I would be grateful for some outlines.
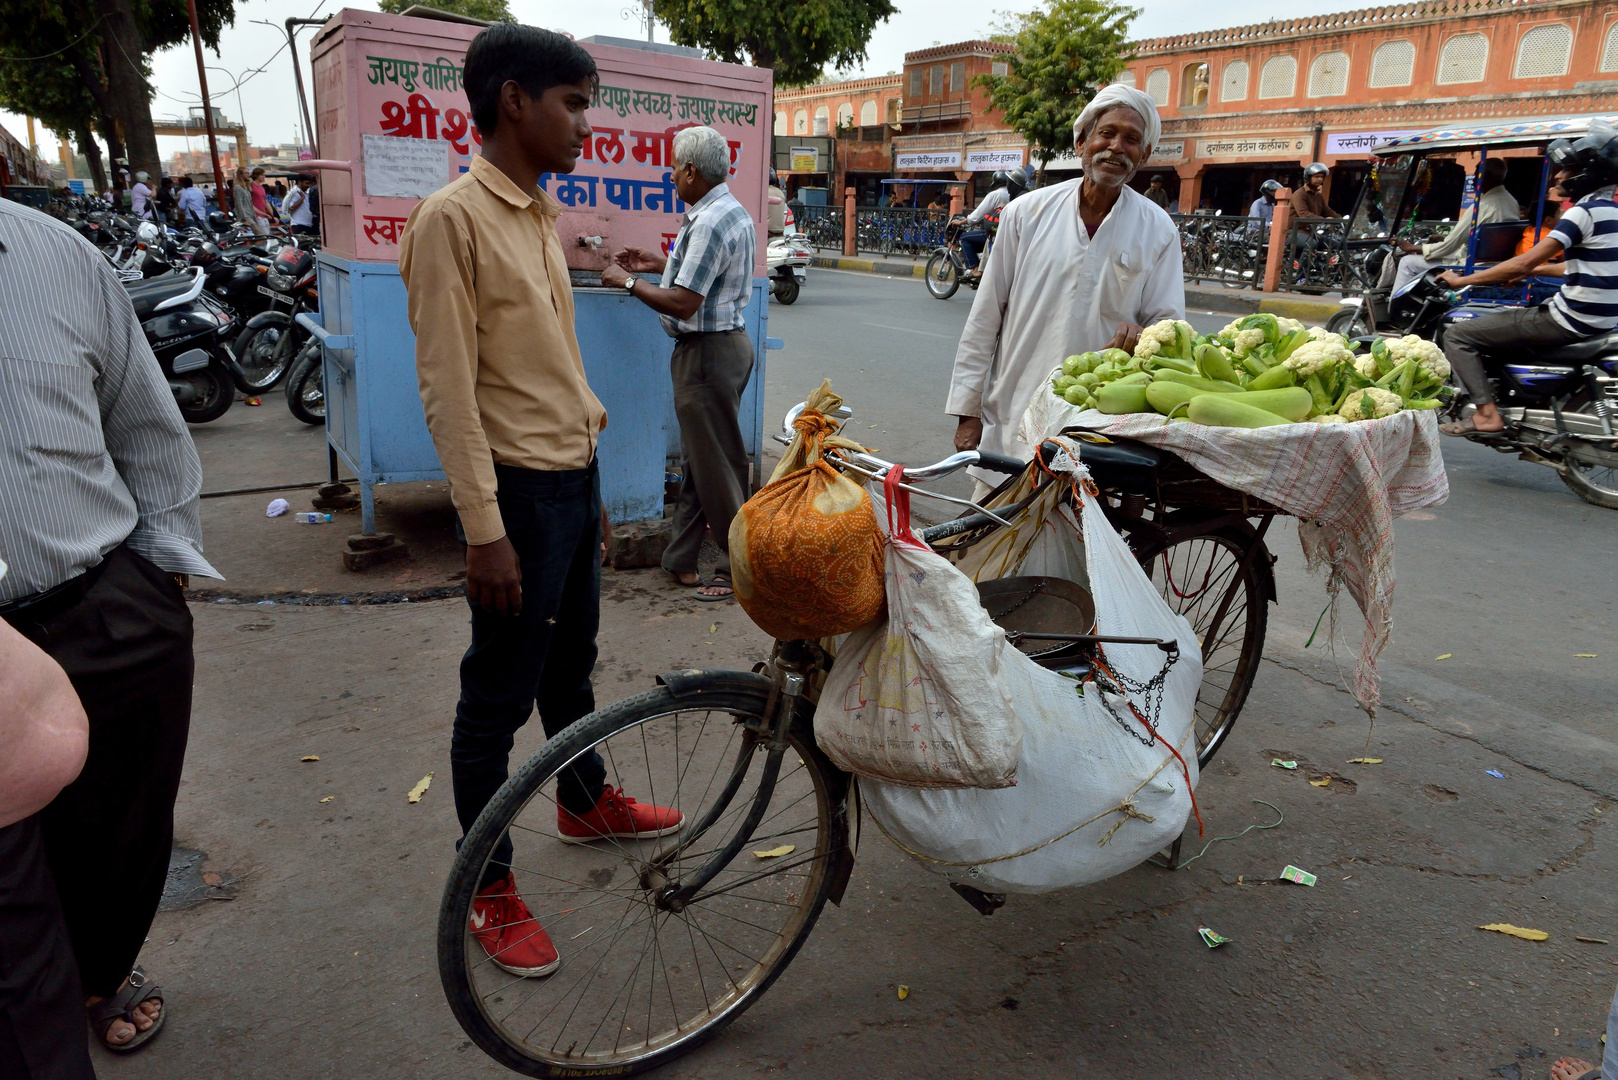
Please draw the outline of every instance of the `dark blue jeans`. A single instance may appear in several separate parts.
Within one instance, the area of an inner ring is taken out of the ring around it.
[[[963,261],[968,269],[973,269],[978,266],[981,252],[988,239],[989,233],[985,230],[978,229],[962,233],[960,239]]]
[[[524,726],[536,705],[548,738],[596,709],[590,678],[597,655],[599,615],[601,502],[596,464],[583,470],[533,471],[496,464],[499,509],[522,572],[522,610],[518,616],[501,616],[471,603],[472,642],[461,663],[461,692],[452,733],[451,760],[455,804],[464,835],[508,776],[508,762],[516,731]],[[556,797],[563,807],[578,814],[592,809],[602,789],[606,768],[592,749],[558,777]],[[513,854],[509,835],[501,838],[483,884],[502,878]]]

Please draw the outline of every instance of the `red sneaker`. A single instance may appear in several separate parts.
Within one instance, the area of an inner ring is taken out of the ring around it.
[[[564,843],[583,844],[605,838],[624,838],[639,839],[659,837],[678,831],[683,825],[683,813],[674,809],[640,804],[633,798],[624,796],[621,790],[608,786],[603,789],[595,807],[586,814],[576,815],[559,806],[559,837]]]
[[[471,931],[495,965],[508,972],[523,977],[548,976],[560,966],[559,954],[546,933],[532,915],[516,889],[513,876],[509,873],[505,878],[479,891],[475,896],[469,921]]]

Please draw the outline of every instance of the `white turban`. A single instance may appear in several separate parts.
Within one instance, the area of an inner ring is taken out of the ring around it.
[[[1113,83],[1103,88],[1089,103],[1074,122],[1073,129],[1075,140],[1104,113],[1116,107],[1127,107],[1137,112],[1142,119],[1144,144],[1149,147],[1156,146],[1161,134],[1161,122],[1156,106],[1150,95],[1133,87],[1118,83]]]

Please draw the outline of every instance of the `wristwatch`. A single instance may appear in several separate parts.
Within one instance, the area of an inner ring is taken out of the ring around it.
[[[634,286],[638,280],[637,276],[629,275],[623,285],[626,292],[632,294]]]

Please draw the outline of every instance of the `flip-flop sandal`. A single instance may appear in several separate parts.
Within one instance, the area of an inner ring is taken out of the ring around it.
[[[168,1013],[161,987],[148,979],[143,969],[136,965],[131,972],[127,983],[114,995],[92,1006],[87,1007],[87,1016],[97,1038],[105,1049],[116,1054],[127,1054],[139,1049],[155,1037],[165,1024]],[[133,1038],[126,1043],[112,1044],[106,1037],[112,1023],[120,1018],[135,1027],[134,1010],[143,1002],[154,999],[164,1005],[157,1018],[145,1031],[138,1030]]]
[[[1484,431],[1477,428],[1473,419],[1469,417],[1462,421],[1441,425],[1439,429],[1442,434],[1455,437],[1481,436],[1486,437],[1503,434],[1503,429],[1491,431]]]
[[[734,595],[734,586],[729,579],[716,575],[711,581],[700,583],[706,587],[723,588],[731,591],[721,594],[709,594],[698,591],[695,595],[696,600],[706,602],[716,602],[733,599]]]

